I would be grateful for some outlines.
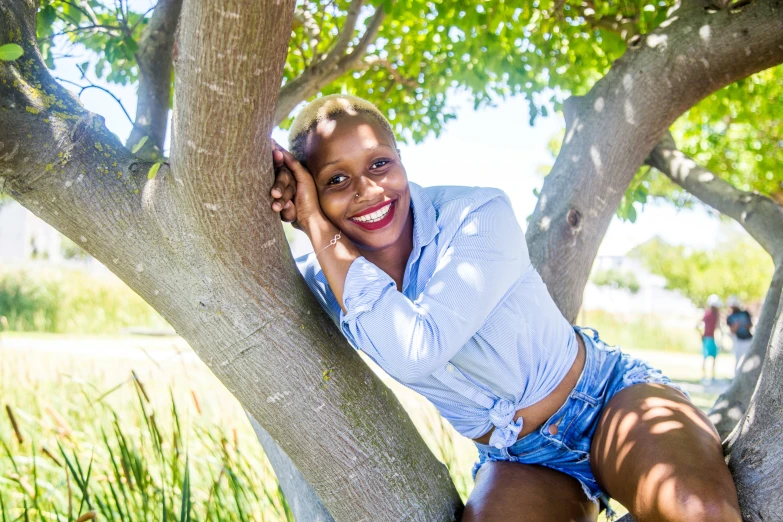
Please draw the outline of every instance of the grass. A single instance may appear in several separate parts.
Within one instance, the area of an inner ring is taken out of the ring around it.
[[[240,405],[201,362],[178,340],[167,340],[176,347],[165,348],[160,338],[136,339],[137,348],[127,341],[105,350],[107,356],[75,354],[71,349],[74,338],[64,337],[62,351],[33,347],[42,337],[26,338],[18,334],[0,338],[0,479],[0,521],[54,520],[71,521],[94,515],[98,520],[147,521],[221,520],[242,521],[293,521],[291,514],[271,468]],[[427,404],[412,393],[403,399],[436,455],[446,462],[464,499],[473,484],[469,474],[475,455],[472,443],[459,437]],[[124,350],[126,356],[142,353],[142,357],[126,358],[110,356],[112,350]],[[46,343],[55,343],[54,336],[49,336]]]
[[[179,338],[109,338],[102,349],[77,350],[79,339],[68,336],[24,336],[17,334],[0,339],[0,521],[73,520],[94,515],[96,519],[136,521],[179,520],[286,521],[293,520],[270,466],[239,404]],[[461,437],[438,416],[431,404],[408,389],[386,379],[435,455],[446,464],[457,489],[465,501],[473,486],[470,472],[477,453],[472,443]],[[697,382],[699,376],[700,354],[633,350],[678,380]],[[715,398],[715,392],[694,393],[698,405],[707,408]],[[730,376],[731,356],[719,357],[719,377]],[[85,338],[84,344],[99,345],[101,338]]]
[[[29,332],[73,333],[86,334],[115,334],[128,327],[167,328],[165,320],[128,287],[112,274],[90,274],[78,269],[60,268],[44,265],[18,267],[0,266],[0,316],[5,316],[10,330]]]

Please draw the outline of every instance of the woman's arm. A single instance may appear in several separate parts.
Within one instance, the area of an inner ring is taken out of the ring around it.
[[[320,208],[316,186],[311,174],[288,152],[277,145],[273,155],[274,166],[279,170],[285,166],[294,178],[295,182],[282,178],[287,172],[282,172],[277,175],[275,183],[270,191],[274,199],[272,206],[273,210],[280,211],[283,219],[287,218],[295,221],[301,230],[307,234],[314,248],[318,261],[331,289],[343,311],[347,311],[343,302],[343,290],[350,265],[361,255],[348,238],[341,238],[341,232],[325,217]],[[286,188],[293,185],[295,189],[291,200],[291,191]]]
[[[398,291],[392,278],[361,256],[350,265],[343,292],[344,312],[341,318],[341,329],[354,345],[367,353],[392,376],[403,382],[412,383],[419,381],[445,365],[481,327],[497,304],[520,279],[530,265],[524,236],[506,199],[498,197],[471,211],[464,219],[422,293],[413,302]]]

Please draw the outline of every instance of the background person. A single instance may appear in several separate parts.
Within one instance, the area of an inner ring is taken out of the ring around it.
[[[715,379],[715,375],[716,361],[718,353],[718,347],[715,338],[715,331],[719,324],[720,310],[722,303],[721,299],[716,294],[712,294],[707,299],[707,306],[704,315],[697,328],[702,328],[702,343],[703,353],[702,376],[702,382],[711,384]],[[712,366],[711,378],[707,381],[707,364],[709,358],[712,358],[711,368]]]
[[[732,295],[727,300],[727,305],[731,308],[731,312],[728,316],[726,321],[729,328],[731,337],[733,342],[733,349],[736,361],[736,368],[738,368],[741,361],[749,349],[752,343],[753,336],[751,332],[753,325],[751,317],[748,311],[744,309],[741,302],[737,296]]]

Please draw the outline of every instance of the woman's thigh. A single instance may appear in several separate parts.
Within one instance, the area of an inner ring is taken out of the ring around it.
[[[593,522],[597,519],[598,507],[588,499],[577,480],[565,474],[545,467],[500,461],[485,463],[478,472],[474,489],[467,503],[462,522],[482,521],[569,522]]]
[[[627,507],[636,520],[710,522],[741,521],[736,492],[732,478],[724,460],[719,436],[707,417],[674,388],[658,384],[638,384],[622,390],[612,398],[604,409],[592,442],[591,461],[594,474],[602,488],[611,496]]]

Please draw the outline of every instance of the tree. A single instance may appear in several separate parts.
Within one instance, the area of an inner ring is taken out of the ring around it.
[[[182,8],[176,50],[174,127],[170,161],[151,173],[152,161],[133,155],[49,75],[35,45],[35,5],[28,1],[0,0],[0,34],[25,47],[24,58],[0,65],[1,177],[9,193],[111,268],[170,322],[294,461],[335,519],[355,519],[360,512],[376,518],[451,519],[459,513],[459,502],[443,468],[429,454],[394,400],[342,341],[296,275],[279,223],[263,202],[271,179],[268,137],[275,113],[294,5],[238,1],[220,7],[192,0]],[[525,89],[550,82],[557,63],[530,45],[536,41],[571,42],[559,28],[590,20],[628,37],[628,48],[601,80],[564,103],[567,127],[563,148],[543,188],[527,235],[532,257],[564,315],[573,320],[598,244],[635,173],[660,136],[677,117],[703,97],[732,82],[783,61],[783,23],[780,0],[761,0],[729,6],[692,0],[665,13],[653,6],[652,15],[636,6],[637,16],[607,16],[583,2],[547,10],[519,6],[497,25],[536,20],[553,28],[548,38],[531,30],[513,46],[531,51],[514,57],[529,66],[533,54],[546,63],[545,74],[526,70]],[[778,455],[767,453],[734,468],[739,483],[761,475],[770,489],[739,491],[749,519],[769,518],[778,507],[772,494]],[[746,416],[736,446],[769,433],[778,421],[769,395],[756,395],[750,410],[767,415],[762,423]],[[777,370],[769,356],[783,349],[776,335],[758,386],[773,386]],[[467,71],[481,69],[478,54],[465,64]],[[232,125],[210,125],[217,118]],[[618,40],[619,55],[626,40]]]

